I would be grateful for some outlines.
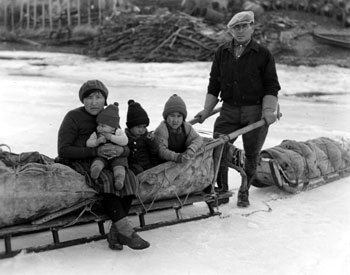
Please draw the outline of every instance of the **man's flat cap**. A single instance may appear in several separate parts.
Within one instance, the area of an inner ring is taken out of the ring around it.
[[[227,25],[228,28],[232,28],[236,25],[244,23],[254,23],[254,13],[251,11],[243,11],[234,15]]]

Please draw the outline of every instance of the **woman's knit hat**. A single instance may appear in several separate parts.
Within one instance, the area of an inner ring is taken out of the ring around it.
[[[145,123],[146,127],[149,125],[150,121],[148,116],[146,112],[141,106],[140,104],[131,99],[128,102],[127,120],[126,124],[128,128],[131,128]]]
[[[81,102],[83,103],[83,99],[88,96],[93,92],[97,90],[98,90],[101,92],[105,99],[106,100],[105,105],[107,105],[108,90],[104,84],[101,81],[97,80],[88,80],[88,81],[84,83],[81,87],[79,91],[79,97]]]
[[[103,110],[98,114],[97,119],[96,118],[97,123],[102,123],[114,128],[120,128],[119,124],[120,120],[119,113],[119,107],[118,109],[119,104],[116,102],[113,104],[108,105],[108,106]]]
[[[181,113],[183,115],[183,119],[185,120],[187,116],[187,111],[185,103],[182,99],[181,97],[176,94],[175,94],[171,96],[165,104],[164,110],[163,113],[163,118],[166,120],[167,117],[170,113],[177,112]]]

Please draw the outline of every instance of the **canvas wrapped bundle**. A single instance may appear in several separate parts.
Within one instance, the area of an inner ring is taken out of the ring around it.
[[[64,209],[88,198],[95,196],[96,192],[86,185],[84,176],[83,176],[67,166],[56,163],[48,157],[37,152],[23,153],[19,155],[7,152],[0,152],[0,228],[3,227],[31,221],[45,215]]]
[[[260,186],[272,185],[276,185],[289,192],[294,193],[302,190],[315,183],[319,184],[326,183],[334,177],[338,177],[347,176],[350,170],[350,141],[345,139],[340,139],[336,140],[324,137],[314,139],[308,140],[304,142],[289,140],[285,140],[279,145],[262,151],[261,156],[262,160],[258,167],[256,181],[254,185]]]
[[[137,192],[137,196],[141,202],[149,202],[166,199],[175,198],[202,191],[213,182],[216,167],[218,163],[218,158],[214,155],[213,157],[213,148],[210,144],[209,138],[200,152],[197,153],[195,158],[187,162],[188,163],[177,164],[173,162],[167,162],[143,172],[137,176],[139,180],[139,184]]]

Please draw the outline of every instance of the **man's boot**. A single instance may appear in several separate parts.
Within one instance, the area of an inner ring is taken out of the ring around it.
[[[220,195],[220,193],[224,193],[228,191],[228,170],[227,168],[221,169],[221,166],[220,168],[217,177],[217,183],[218,187],[217,191]],[[228,197],[226,198],[220,198],[218,201],[218,205],[225,204],[229,203],[229,199]]]
[[[249,190],[242,190],[244,191],[239,190],[237,200],[237,206],[240,207],[244,208],[249,206],[250,205],[249,200]]]
[[[116,222],[115,221],[115,225],[117,230],[117,235],[119,240],[121,244],[126,245],[132,249],[139,250],[148,248],[151,244],[144,240],[143,240],[134,230],[133,228],[129,222],[127,217],[125,217],[120,220]]]
[[[237,202],[237,206],[240,207],[247,207],[250,205],[249,198],[249,189],[251,185],[251,183],[254,179],[254,175],[253,177],[248,175],[244,176],[246,177],[242,177],[242,182],[238,193]]]
[[[118,236],[118,232],[116,227],[114,223],[113,223],[108,234],[107,235],[107,241],[109,245],[109,248],[113,250],[121,250],[123,249],[123,245],[120,242]]]
[[[217,179],[217,185],[218,187],[216,191],[219,193],[228,191],[228,169],[221,169],[221,166],[218,172]]]

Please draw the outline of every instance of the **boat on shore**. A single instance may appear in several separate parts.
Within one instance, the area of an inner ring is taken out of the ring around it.
[[[350,49],[350,31],[332,31],[320,30],[316,30],[313,32],[313,36],[315,40],[321,43],[339,47]]]

